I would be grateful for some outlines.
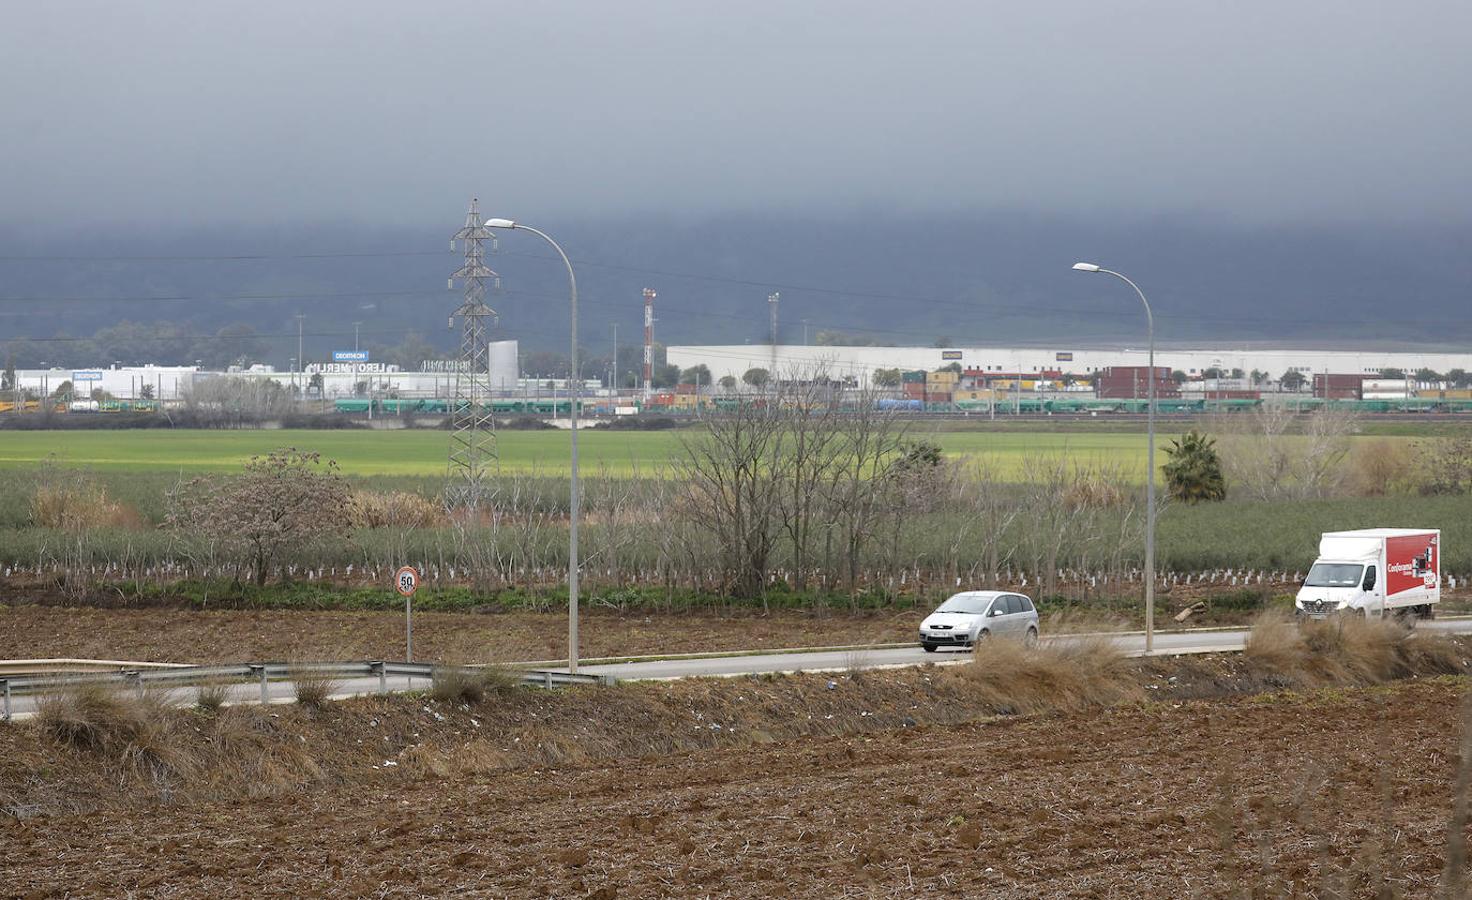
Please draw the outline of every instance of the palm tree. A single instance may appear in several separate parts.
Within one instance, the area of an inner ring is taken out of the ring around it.
[[[1226,486],[1219,457],[1215,448],[1213,439],[1192,430],[1178,440],[1173,440],[1165,450],[1169,460],[1163,468],[1171,497],[1189,504],[1225,500]]]

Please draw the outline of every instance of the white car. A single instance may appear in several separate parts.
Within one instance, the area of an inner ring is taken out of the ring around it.
[[[926,652],[933,652],[941,646],[968,648],[994,637],[1018,639],[1030,645],[1035,644],[1039,634],[1039,616],[1030,598],[1017,593],[994,591],[971,591],[952,595],[921,623],[919,631],[920,644]]]

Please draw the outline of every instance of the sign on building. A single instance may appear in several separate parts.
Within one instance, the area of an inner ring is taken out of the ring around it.
[[[1060,362],[1069,362],[1073,361],[1074,356],[1072,352],[1055,352],[1055,361]]]
[[[84,371],[74,371],[72,378],[72,382],[84,382],[101,381],[103,377],[101,371],[89,370]]]
[[[961,360],[963,357],[963,352],[960,350],[942,350],[942,360]]]
[[[333,360],[336,362],[368,362],[370,358],[370,351],[362,350],[349,351],[342,350],[333,352]]]

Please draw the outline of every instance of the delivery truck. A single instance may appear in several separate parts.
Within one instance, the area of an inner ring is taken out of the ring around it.
[[[1431,618],[1441,593],[1440,530],[1379,528],[1321,534],[1318,556],[1298,593],[1295,604],[1298,615],[1320,618],[1342,613],[1351,613],[1370,618],[1393,614],[1406,617]]]

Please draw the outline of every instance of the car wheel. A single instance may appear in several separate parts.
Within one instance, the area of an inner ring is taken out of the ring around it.
[[[1030,627],[1027,632],[1024,641],[1025,646],[1030,648],[1037,647],[1039,640],[1038,629]]]
[[[982,629],[973,640],[971,645],[973,650],[988,640],[990,636],[990,632],[986,629]]]
[[[937,649],[937,645],[929,643],[922,643],[921,645],[924,651],[928,653],[934,653]]]

